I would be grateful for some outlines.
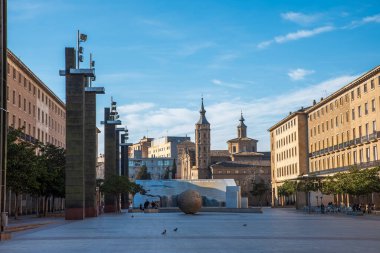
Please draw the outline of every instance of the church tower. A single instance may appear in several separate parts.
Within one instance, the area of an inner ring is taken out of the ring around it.
[[[209,166],[211,161],[210,152],[210,124],[207,120],[205,116],[206,110],[204,109],[203,98],[202,98],[200,114],[200,117],[198,121],[195,125],[195,129],[196,161],[196,167],[198,174],[198,179],[206,179],[210,178]]]
[[[238,132],[237,131],[238,138],[243,138],[247,137],[247,127],[244,123],[245,120],[241,111],[241,117],[239,121],[240,121],[239,125],[237,126],[237,130]]]

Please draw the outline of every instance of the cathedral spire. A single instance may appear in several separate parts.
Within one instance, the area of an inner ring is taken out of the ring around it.
[[[239,120],[240,122],[238,126],[237,125],[238,138],[245,138],[246,136],[246,131],[247,127],[244,123],[245,119],[244,119],[242,111],[241,112],[241,118]]]
[[[201,110],[199,111],[200,113],[200,118],[198,122],[196,123],[199,124],[208,124],[209,126],[209,122],[207,120],[205,115],[206,111],[204,108],[203,97],[202,95],[201,104]]]
[[[239,120],[240,122],[239,127],[245,126],[246,128],[246,125],[244,123],[245,119],[244,119],[242,111],[241,112],[241,118]]]

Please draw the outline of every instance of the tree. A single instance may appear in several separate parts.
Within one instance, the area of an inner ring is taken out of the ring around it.
[[[149,172],[148,174],[148,170],[146,166],[147,165],[142,165],[139,170],[139,171],[136,176],[136,179],[139,180],[150,180],[151,178],[151,176]]]
[[[173,162],[172,173],[172,179],[176,179],[177,169],[176,163],[176,159],[175,158]]]
[[[21,137],[23,133],[20,129],[14,129],[10,128],[8,133],[7,140],[8,149],[7,156],[8,154],[7,165],[7,183],[12,192],[15,194],[16,199],[16,203],[14,209],[15,217],[17,220],[19,209],[18,202],[18,198],[20,194],[30,193],[39,187],[39,183],[37,180],[37,158],[34,145],[28,142],[24,141]]]
[[[115,207],[118,213],[119,211],[120,213],[120,204],[118,200],[119,200],[121,194],[126,193],[130,191],[130,183],[127,177],[115,175],[111,175],[110,177],[106,178],[100,188],[102,192],[112,195],[114,198]]]
[[[291,181],[287,180],[278,188],[278,193],[281,197],[282,196],[288,197],[292,195],[296,192],[297,188],[297,183],[295,181]]]
[[[49,197],[53,197],[53,199],[57,197],[64,198],[65,194],[65,151],[63,148],[57,147],[51,144],[44,145],[40,144],[40,155],[38,161],[38,175],[37,179],[39,183],[39,188],[37,192],[38,196],[42,196],[44,203],[44,217],[47,213],[47,201]]]
[[[139,193],[143,195],[147,194],[146,193],[145,189],[140,185],[135,183],[136,182],[129,182],[129,192],[132,196],[132,202],[134,198],[134,196],[138,193]]]
[[[250,192],[253,196],[257,196],[258,197],[258,201],[261,207],[262,203],[261,204],[262,197],[266,192],[270,190],[270,187],[265,183],[263,179],[260,179],[259,183],[254,181],[252,185],[252,190]]]

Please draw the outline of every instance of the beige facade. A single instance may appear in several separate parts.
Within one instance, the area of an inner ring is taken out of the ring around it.
[[[291,114],[270,128],[271,156],[271,166],[272,188],[272,205],[276,206],[280,204],[280,198],[278,194],[278,187],[282,185],[284,181],[298,178],[300,176],[308,173],[308,165],[307,126],[307,114],[303,108],[298,111]]]
[[[180,179],[190,179],[194,176],[195,168],[193,171],[193,168],[195,164],[195,143],[190,141],[183,141],[177,145],[178,152],[177,159],[177,178]]]
[[[379,115],[380,105],[380,67],[377,67],[337,91],[325,99],[322,100],[307,110],[309,129],[308,133],[310,156],[309,163],[310,173],[319,175],[324,174],[329,174],[345,170],[354,165],[360,168],[371,167],[379,165],[379,148],[378,141],[380,136],[379,127],[380,119]]]
[[[128,147],[128,157],[131,158],[148,158],[149,152],[149,148],[151,145],[152,140],[153,142],[153,138],[149,138],[144,136],[139,142],[132,145]]]
[[[300,176],[328,176],[342,171],[346,171],[354,166],[361,169],[380,166],[378,141],[380,137],[379,127],[380,115],[380,65],[336,91],[325,99],[321,98],[319,102],[314,101],[313,105],[305,110],[291,114],[269,129],[271,138],[272,182],[274,205],[278,204],[278,197],[277,188],[286,180],[295,179]],[[350,196],[339,196],[338,202],[349,204]],[[380,203],[379,194],[372,194],[372,200],[376,206]],[[301,161],[307,161],[306,165],[302,165]]]
[[[152,140],[150,147],[148,149],[148,157],[151,158],[176,158],[177,156],[177,145],[182,142],[185,141],[190,141],[190,137],[167,136],[166,136]]]
[[[43,143],[48,143],[65,148],[65,138],[66,134],[65,125],[66,119],[65,104],[17,57],[10,51],[8,51],[8,59],[7,71],[8,75],[7,90],[7,95],[8,125],[14,128],[23,128],[27,140],[38,140]]]

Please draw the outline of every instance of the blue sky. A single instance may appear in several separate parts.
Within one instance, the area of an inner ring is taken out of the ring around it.
[[[205,100],[206,116],[211,124],[212,149],[226,149],[226,140],[236,137],[236,126],[242,109],[248,128],[248,136],[259,140],[258,150],[269,150],[269,136],[267,129],[291,111],[310,105],[313,99],[324,97],[380,63],[379,41],[380,37],[380,4],[376,1],[226,1],[144,0],[135,1],[65,0],[8,0],[8,47],[19,57],[61,98],[65,101],[64,80],[57,72],[64,67],[64,48],[76,46],[76,30],[80,30],[88,35],[88,41],[84,44],[85,54],[84,66],[88,66],[89,52],[93,53],[96,63],[97,80],[93,85],[106,87],[106,95],[98,95],[98,123],[103,117],[103,108],[109,105],[111,96],[118,102],[121,119],[129,129],[131,142],[135,142],[144,135],[155,137],[166,135],[187,135],[193,138],[195,123],[199,116],[200,99],[203,94]],[[101,135],[100,152],[104,149]]]

